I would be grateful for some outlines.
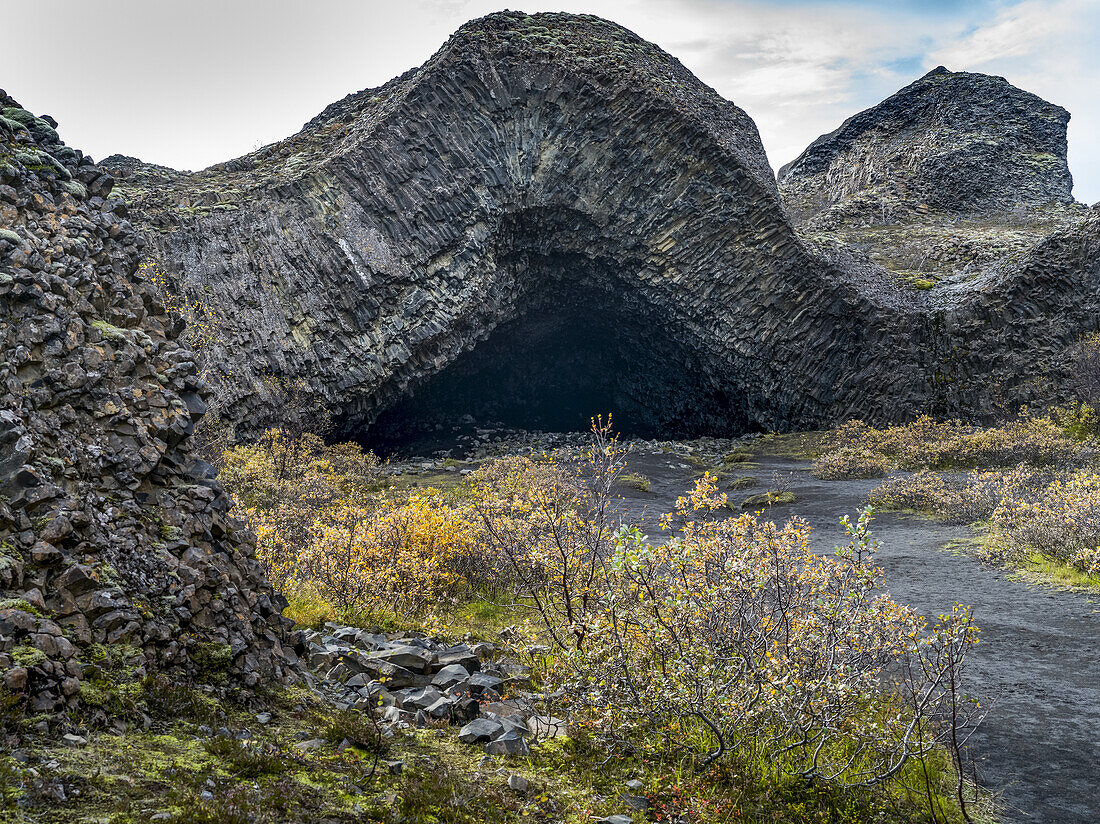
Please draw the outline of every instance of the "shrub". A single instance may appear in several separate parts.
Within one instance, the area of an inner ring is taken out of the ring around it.
[[[383,503],[375,507],[340,505],[317,519],[309,533],[311,542],[300,558],[300,575],[310,582],[324,598],[343,610],[360,610],[367,613],[386,611],[408,617],[420,617],[433,604],[455,593],[461,578],[453,571],[452,559],[469,551],[472,545],[471,524],[461,511],[447,507],[430,495],[417,495],[399,503]]]
[[[910,424],[875,429],[859,421],[847,422],[829,436],[825,450],[815,465],[815,472],[821,466],[819,477],[861,477],[855,474],[845,474],[846,467],[881,466],[883,475],[888,468],[927,469],[1011,467],[1023,463],[1038,467],[1079,465],[1091,461],[1096,454],[1093,445],[1068,436],[1061,425],[1050,418],[1029,416],[1025,413],[1000,426],[983,429],[964,425],[957,421],[938,422],[925,415]]]
[[[345,741],[374,755],[385,755],[389,749],[389,741],[383,736],[381,728],[372,714],[351,710],[342,710],[326,719],[324,723],[325,736],[333,745],[338,745]]]
[[[273,585],[285,591],[291,579],[302,577],[301,561],[315,543],[318,520],[352,503],[362,507],[371,504],[370,491],[377,486],[380,476],[379,461],[372,452],[364,452],[356,444],[340,444],[328,448],[317,435],[306,434],[295,437],[280,429],[270,429],[255,444],[235,447],[225,452],[219,478],[235,499],[234,514],[245,519],[257,536],[257,555]]]
[[[610,516],[613,487],[622,468],[622,452],[607,423],[597,420],[593,425],[594,441],[581,477],[551,463],[537,463],[525,458],[502,459],[475,472],[470,502],[481,530],[481,542],[490,552],[506,560],[513,583],[521,596],[530,600],[557,646],[581,648],[589,628],[583,619],[593,607],[604,563],[614,544]]]
[[[585,614],[583,643],[562,651],[558,673],[575,708],[595,718],[605,744],[638,749],[655,736],[673,749],[696,753],[704,766],[736,754],[740,764],[762,757],[793,776],[842,785],[869,785],[912,773],[916,765],[950,743],[958,728],[943,719],[973,720],[957,689],[965,653],[978,637],[967,609],[958,606],[931,628],[911,610],[882,595],[882,573],[873,564],[866,512],[857,526],[846,522],[852,542],[831,559],[810,552],[807,526],[794,520],[783,528],[747,515],[717,521],[708,516],[724,502],[710,479],[702,479],[691,496],[679,502],[676,515],[686,523],[680,535],[659,546],[648,543],[636,529],[621,528],[591,609]]]
[[[1051,420],[1069,437],[1079,440],[1084,440],[1097,437],[1100,433],[1100,419],[1097,415],[1094,407],[1085,403],[1071,403],[1064,406],[1058,406],[1052,407],[1049,413]]]
[[[1013,483],[992,515],[993,538],[999,549],[1015,560],[1021,560],[1035,552],[1089,575],[1100,575],[1100,474],[1091,470],[1078,470],[1036,489],[1023,483]]]
[[[874,507],[890,510],[910,510],[927,513],[949,522],[970,523],[987,519],[1001,503],[1008,489],[1041,485],[1048,474],[1025,466],[1014,470],[993,470],[954,475],[925,470],[909,475],[892,477],[869,494],[868,500]]]
[[[827,480],[876,478],[885,476],[889,469],[889,464],[884,456],[859,446],[845,446],[823,454],[813,463],[812,474],[816,477]]]

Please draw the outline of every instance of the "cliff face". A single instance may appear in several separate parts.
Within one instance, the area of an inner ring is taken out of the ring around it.
[[[996,406],[988,386],[1003,385],[1009,402],[1027,399],[1038,352],[1057,351],[1095,322],[1085,307],[1095,303],[1084,273],[1097,231],[1095,216],[1079,224],[1057,248],[1021,253],[1011,270],[982,271],[983,290],[974,279],[925,294],[846,246],[805,242],[792,227],[751,120],[661,51],[618,26],[590,17],[501,13],[467,24],[425,65],[377,89],[357,93],[330,107],[293,138],[193,175],[121,158],[108,159],[159,257],[184,289],[207,300],[222,330],[212,356],[233,373],[222,385],[228,413],[245,436],[279,413],[264,387],[271,378],[300,379],[350,434],[376,422],[389,429],[467,413],[550,426],[578,425],[587,414],[612,409],[627,429],[688,433],[816,426],[854,415],[882,421],[926,411],[981,416]],[[1063,297],[1026,289],[1007,307],[1001,299],[1051,269],[1086,291],[1056,327],[1015,326],[1046,315]],[[1043,103],[1044,145],[1064,137],[1064,113]],[[1054,175],[1034,196],[1068,197],[1068,180]],[[799,167],[831,169],[823,149]]]
[[[25,695],[34,712],[54,711],[79,700],[86,671],[106,654],[123,656],[133,672],[173,670],[190,675],[215,661],[250,686],[264,673],[286,676],[289,663],[281,651],[282,605],[264,580],[249,543],[226,517],[228,501],[206,467],[190,458],[188,437],[205,407],[192,352],[177,341],[179,331],[137,269],[147,241],[127,222],[124,201],[111,195],[112,177],[59,139],[53,120],[37,118],[0,90],[0,603],[0,678],[7,689]]]
[[[786,203],[797,223],[828,229],[849,221],[886,222],[933,209],[954,214],[1005,213],[1015,208],[1072,203],[1072,179],[1068,168],[1066,128],[1071,115],[1064,109],[1007,83],[1003,78],[964,72],[950,72],[941,66],[875,106],[850,117],[838,129],[817,139],[795,160],[781,168],[777,177]]]

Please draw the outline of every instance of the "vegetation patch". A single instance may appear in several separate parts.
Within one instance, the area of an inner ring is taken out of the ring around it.
[[[778,505],[785,505],[794,503],[797,499],[794,493],[788,490],[770,491],[746,497],[742,502],[740,508],[744,510],[756,510]]]
[[[639,473],[623,473],[618,476],[618,482],[624,486],[643,492],[649,492],[651,488],[651,482],[649,478]]]

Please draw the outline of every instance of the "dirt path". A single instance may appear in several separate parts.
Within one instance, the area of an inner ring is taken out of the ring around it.
[[[998,793],[1005,808],[1005,821],[1056,824],[1100,822],[1100,597],[1055,590],[1009,579],[1006,574],[948,547],[970,536],[967,529],[889,513],[877,517],[872,531],[881,544],[879,555],[892,596],[932,617],[948,610],[957,601],[972,605],[982,633],[969,670],[969,692],[992,708],[984,726],[971,740],[980,782]],[[858,512],[876,481],[820,481],[810,476],[807,462],[765,457],[744,473],[759,478],[761,485],[729,494],[733,502],[765,489],[774,472],[789,473],[798,502],[771,510],[776,521],[796,514],[811,524],[815,548],[826,551],[844,540],[839,517]],[[670,454],[634,455],[628,461],[628,469],[651,479],[650,492],[623,489],[622,508],[626,519],[643,524],[656,537],[656,517],[688,489],[697,470]]]

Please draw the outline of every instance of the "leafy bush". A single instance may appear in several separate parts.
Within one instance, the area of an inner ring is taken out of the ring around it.
[[[686,523],[680,535],[660,546],[647,543],[636,529],[621,529],[592,609],[585,616],[585,644],[562,658],[573,680],[571,695],[618,737],[629,738],[632,731],[658,730],[691,750],[706,742],[705,764],[744,748],[784,751],[790,769],[805,777],[851,784],[871,784],[888,778],[943,744],[952,731],[932,721],[942,706],[964,710],[956,688],[965,651],[978,640],[967,609],[960,607],[929,629],[916,613],[882,595],[882,571],[874,566],[866,512],[857,526],[846,522],[852,542],[831,560],[810,552],[807,526],[794,520],[783,528],[748,515],[722,520],[694,519],[725,502],[704,479],[689,498],[681,499],[677,513]],[[894,676],[894,693],[881,688],[887,675]]]
[[[378,458],[371,452],[364,452],[354,443],[326,446],[319,436],[308,434],[295,437],[281,429],[270,429],[254,444],[235,447],[225,452],[219,478],[236,501],[234,514],[245,519],[257,535],[257,555],[272,583],[279,589],[286,589],[291,579],[304,576],[300,562],[315,544],[318,520],[353,504],[364,506],[371,502],[370,492],[378,483],[380,476]]]
[[[1040,486],[1050,477],[1050,473],[1024,466],[1013,470],[993,470],[954,475],[925,470],[909,475],[894,476],[869,494],[868,501],[877,508],[892,510],[910,510],[928,513],[948,522],[969,523],[986,520],[1001,504],[1009,489],[1032,488]]]
[[[589,453],[583,477],[550,463],[537,463],[525,458],[504,459],[490,464],[474,473],[470,502],[481,529],[480,542],[487,552],[506,561],[513,587],[533,604],[557,646],[581,648],[589,628],[583,620],[599,596],[597,587],[603,573],[604,561],[614,545],[610,514],[613,487],[622,468],[622,450],[612,434],[609,421],[594,423],[595,443]]]
[[[843,446],[837,449],[824,453],[813,463],[812,472],[818,478],[829,480],[844,479],[876,478],[885,476],[890,468],[887,459],[882,455],[860,446]]]
[[[967,609],[958,606],[933,626],[883,593],[882,570],[874,566],[866,512],[858,525],[847,524],[852,541],[833,558],[821,558],[809,550],[808,527],[796,520],[783,527],[753,517],[713,518],[728,502],[707,474],[664,520],[665,529],[684,522],[680,532],[662,545],[649,544],[635,528],[614,527],[607,504],[620,463],[617,443],[599,428],[582,485],[560,468],[517,459],[482,470],[473,507],[482,521],[484,534],[512,565],[520,593],[537,611],[556,649],[550,678],[562,687],[577,716],[590,719],[604,744],[644,753],[658,740],[661,752],[692,752],[706,765],[736,755],[740,763],[751,763],[758,754],[782,753],[783,769],[805,778],[848,785],[867,785],[906,775],[950,741],[959,728],[974,716],[958,689],[962,662],[978,636]]]
[[[468,551],[471,545],[470,525],[460,512],[448,508],[430,496],[415,495],[401,503],[384,503],[374,507],[342,505],[317,519],[311,531],[311,543],[302,555],[301,564],[308,578],[323,596],[339,607],[359,609],[369,613],[384,610],[408,617],[421,616],[433,603],[444,599],[460,582],[449,564],[452,558]]]
[[[1091,470],[1078,470],[1037,488],[1018,482],[1010,484],[1001,501],[992,514],[993,536],[998,547],[1013,559],[1020,560],[1035,552],[1089,575],[1100,577],[1100,474]]]
[[[1048,417],[1035,417],[1023,414],[1001,426],[984,429],[965,425],[957,421],[938,422],[925,415],[908,424],[877,429],[858,421],[846,423],[829,436],[824,452],[815,464],[815,474],[827,478],[856,477],[878,477],[893,468],[909,470],[1011,467],[1024,463],[1037,467],[1081,465],[1092,460],[1096,452],[1093,444],[1067,435],[1062,425]]]

